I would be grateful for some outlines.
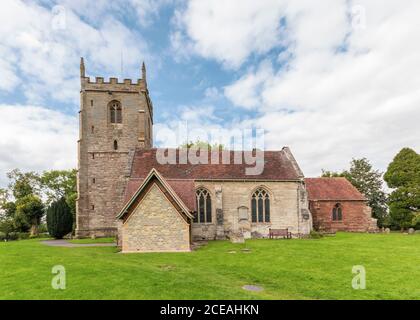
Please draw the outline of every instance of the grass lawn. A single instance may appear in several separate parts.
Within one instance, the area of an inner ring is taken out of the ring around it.
[[[105,238],[87,239],[89,238],[83,239],[78,239],[68,240],[69,243],[80,244],[85,244],[104,243],[111,243],[115,242],[115,238],[111,238],[111,237],[109,238]]]
[[[250,253],[242,252],[243,244],[232,244],[227,241],[215,241],[191,253],[168,253],[124,254],[116,253],[116,248],[109,247],[66,248],[45,246],[37,239],[0,243],[0,299],[420,299],[420,235],[384,234],[353,234],[341,233],[334,237],[327,237],[317,240],[249,240],[245,246],[251,249]],[[54,290],[51,286],[52,275],[51,270],[54,265],[62,265],[66,268],[67,290]],[[351,268],[355,265],[362,265],[366,268],[367,286],[366,290],[353,290],[351,284],[353,276]],[[253,284],[265,287],[263,292],[249,292],[242,289],[245,284]]]

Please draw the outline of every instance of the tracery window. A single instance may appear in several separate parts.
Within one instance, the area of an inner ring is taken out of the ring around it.
[[[211,196],[207,189],[201,188],[196,190],[197,211],[194,217],[193,223],[211,223],[212,221],[212,209]]]
[[[266,190],[262,188],[258,188],[252,195],[251,202],[251,208],[252,222],[257,223],[270,222],[270,195]]]

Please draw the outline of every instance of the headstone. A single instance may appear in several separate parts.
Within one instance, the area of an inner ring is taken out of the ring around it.
[[[389,234],[390,232],[390,228],[386,228],[385,231],[385,233]]]
[[[410,234],[414,234],[415,232],[414,228],[409,228],[408,233]]]

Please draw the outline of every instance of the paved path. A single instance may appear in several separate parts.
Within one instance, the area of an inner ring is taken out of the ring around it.
[[[114,243],[99,243],[83,244],[79,244],[71,243],[66,240],[43,240],[42,243],[49,246],[64,247],[112,247],[117,245]]]

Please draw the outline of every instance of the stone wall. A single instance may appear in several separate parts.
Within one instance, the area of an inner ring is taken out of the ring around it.
[[[310,201],[310,208],[312,215],[314,228],[322,232],[334,232],[339,231],[360,232],[375,231],[376,227],[376,219],[372,219],[371,214],[371,208],[367,206],[365,201]],[[340,203],[342,208],[342,221],[332,221],[332,210],[337,203]]]
[[[242,232],[246,238],[253,237],[268,237],[269,228],[288,228],[294,235],[301,234],[306,234],[310,232],[312,220],[309,214],[308,220],[302,217],[302,210],[306,204],[307,212],[306,191],[302,187],[301,182],[249,182],[243,181],[239,182],[215,181],[196,181],[196,188],[203,187],[207,189],[210,193],[212,198],[212,223],[208,224],[192,223],[192,236],[194,240],[205,239],[218,239],[221,237],[217,233],[218,222],[217,215],[217,209],[221,215],[222,213],[224,237],[229,238],[232,233]],[[251,223],[251,194],[259,187],[264,187],[270,194],[270,206],[271,216],[270,223]],[[243,215],[247,215],[248,219],[243,219]],[[219,190],[219,196],[217,196],[217,190]]]
[[[117,78],[112,78],[106,83],[103,78],[97,77],[93,83],[86,77],[81,77],[81,109],[79,113],[80,121],[80,135],[78,155],[78,179],[77,226],[76,233],[78,237],[115,235],[117,227],[115,217],[123,205],[125,187],[130,171],[132,154],[135,148],[152,148],[152,128],[153,110],[145,83],[141,78],[136,84],[127,79],[120,83]],[[109,103],[115,100],[119,101],[122,107],[122,123],[115,124],[110,121]],[[113,147],[116,140],[118,148]]]
[[[133,212],[121,226],[122,252],[171,252],[190,251],[190,226],[184,219],[162,192],[158,186],[154,185],[143,198]]]

